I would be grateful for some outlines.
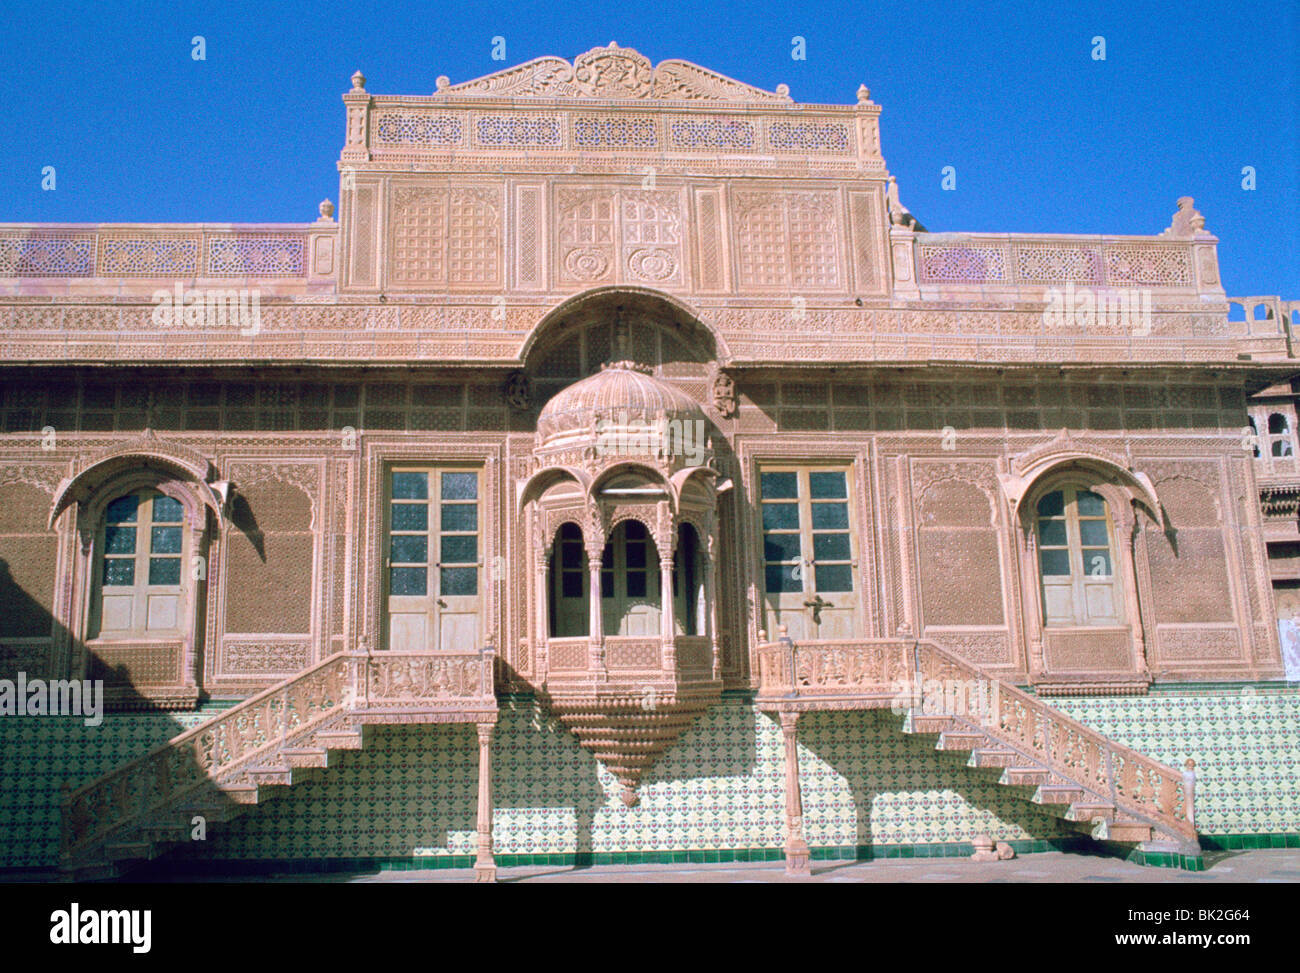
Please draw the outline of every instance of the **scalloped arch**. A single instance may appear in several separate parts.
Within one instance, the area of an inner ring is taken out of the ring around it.
[[[103,486],[121,475],[133,472],[158,471],[192,483],[201,501],[220,519],[226,496],[227,484],[210,482],[212,463],[201,454],[180,444],[163,442],[146,430],[145,435],[98,452],[85,461],[77,471],[62,481],[56,491],[49,518],[51,529],[66,508],[74,503],[83,504],[90,500]]]

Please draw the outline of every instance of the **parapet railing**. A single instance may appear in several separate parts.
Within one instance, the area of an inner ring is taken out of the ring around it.
[[[0,224],[0,279],[7,278],[305,278],[309,276],[312,235],[337,233],[337,224],[330,220],[309,224]]]

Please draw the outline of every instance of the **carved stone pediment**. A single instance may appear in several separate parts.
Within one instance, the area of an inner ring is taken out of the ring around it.
[[[1051,441],[1011,457],[1009,463],[1010,473],[998,473],[999,483],[1013,515],[1018,512],[1022,501],[1035,481],[1050,470],[1072,464],[1101,473],[1112,481],[1125,487],[1133,499],[1145,505],[1154,517],[1159,515],[1160,503],[1149,476],[1134,469],[1129,458],[1095,444],[1078,440],[1064,428]]]
[[[160,439],[151,429],[145,429],[141,435],[98,451],[74,466],[69,475],[59,485],[51,511],[49,523],[51,527],[69,504],[83,502],[105,482],[123,472],[134,469],[158,469],[193,483],[204,503],[219,517],[228,497],[230,484],[223,482],[213,482],[214,467],[206,457],[185,445]]]
[[[765,91],[683,60],[666,60],[654,67],[647,58],[631,48],[621,48],[613,41],[609,46],[595,48],[575,58],[572,63],[558,57],[542,57],[503,71],[451,86],[445,78],[439,78],[438,94],[478,97],[617,100],[702,101],[743,103],[790,104],[788,93]]]

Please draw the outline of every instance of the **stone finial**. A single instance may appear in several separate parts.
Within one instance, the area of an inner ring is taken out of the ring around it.
[[[364,91],[366,79],[360,70],[357,70],[351,77],[351,79],[353,90],[360,91]]]
[[[865,84],[861,84],[857,90],[857,100],[859,104],[871,104],[870,96],[870,92]]]
[[[782,83],[777,85],[775,90],[776,94],[786,99],[790,99],[790,90],[788,84]]]
[[[1177,201],[1177,212],[1173,215],[1171,224],[1161,235],[1180,237],[1189,237],[1205,232],[1205,218],[1194,207],[1194,201],[1192,197],[1180,197]]]
[[[319,203],[319,217],[318,222],[334,222],[335,205],[330,199],[326,198]]]
[[[436,80],[436,90],[440,92],[446,90],[450,85],[450,79],[444,75],[438,77]]]

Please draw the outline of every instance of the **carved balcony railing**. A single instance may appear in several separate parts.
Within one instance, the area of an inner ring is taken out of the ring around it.
[[[1286,301],[1275,295],[1260,296],[1227,297],[1228,306],[1241,308],[1244,316],[1244,322],[1232,322],[1235,331],[1240,331],[1249,336],[1268,337],[1285,334],[1289,343],[1293,341],[1293,332],[1300,324],[1300,301]]]
[[[463,722],[473,715],[495,713],[497,708],[494,690],[494,653],[490,648],[480,651],[436,652],[380,652],[366,656],[358,655],[356,697],[350,722],[357,723]]]
[[[1197,261],[1198,248],[1213,245],[1214,239],[1171,238],[1160,236],[1108,236],[1003,234],[999,233],[922,233],[916,235],[917,280],[921,286],[947,285],[951,286],[972,285],[1013,288],[1062,288],[1067,284],[1100,288],[1140,288],[1197,290],[1203,286],[1218,287],[1217,273]]]
[[[898,694],[899,686],[906,684],[911,672],[910,640],[835,640],[797,645],[788,638],[759,646],[760,699],[782,700],[794,709],[853,708],[853,701],[874,700],[884,706]]]
[[[1091,793],[1096,800],[1107,801],[1131,815],[1139,816],[1177,840],[1196,841],[1183,773],[1121,745],[929,641],[893,640],[849,640],[798,644],[785,638],[758,646],[759,680],[758,703],[761,709],[794,712],[825,709],[890,708],[945,720],[962,732],[985,739],[989,746],[1010,751]]]
[[[187,801],[204,798],[220,803],[224,788],[240,785],[250,768],[275,763],[279,752],[307,742],[315,733],[341,724],[491,721],[495,719],[494,649],[447,652],[342,652],[332,656],[73,791],[63,799],[63,857],[74,858],[85,849],[163,817]]]

